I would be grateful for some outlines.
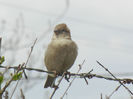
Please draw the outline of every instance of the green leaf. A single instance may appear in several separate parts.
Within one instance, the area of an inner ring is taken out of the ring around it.
[[[13,79],[14,81],[18,80],[22,78],[22,72],[20,72],[18,73],[13,75]]]
[[[0,75],[0,86],[2,84],[4,77],[3,75]]]
[[[0,59],[0,64],[1,64],[5,61],[5,57],[3,55]]]

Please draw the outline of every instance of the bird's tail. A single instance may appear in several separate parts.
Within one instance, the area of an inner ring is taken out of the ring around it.
[[[51,77],[53,76],[48,75],[47,79],[45,83],[44,88],[51,87],[53,87],[55,82],[56,77]]]

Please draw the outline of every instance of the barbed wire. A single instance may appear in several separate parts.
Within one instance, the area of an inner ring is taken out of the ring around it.
[[[90,71],[87,73],[71,73],[67,74],[70,76],[68,77],[66,73],[65,78],[68,82],[68,80],[73,77],[76,78],[74,77],[78,78],[77,77],[82,79],[83,78],[87,84],[88,82],[88,80],[91,79],[95,78],[108,80],[109,81],[122,82],[120,83],[121,85],[117,87],[116,88],[109,96],[106,96],[110,98],[108,99],[110,99],[111,96],[117,91],[118,91],[118,90],[121,86],[122,85],[126,86],[124,85],[127,84],[133,84],[133,79],[129,78],[119,78],[115,79],[117,78],[108,77],[96,74],[93,74],[92,71],[93,71],[92,69],[90,73]],[[29,68],[25,66],[22,66],[24,64],[20,65],[22,64],[18,65],[20,66],[0,66],[0,68],[7,69],[7,68],[8,67],[8,69],[12,69],[21,71],[26,70],[30,72],[33,71],[37,72],[42,73],[54,74],[54,72],[50,72],[42,69],[34,68]],[[132,93],[129,88],[126,87],[129,92]],[[61,80],[62,80],[64,76],[62,76]],[[42,79],[44,78],[43,76]],[[61,76],[60,74],[59,76]],[[99,65],[102,63],[98,62],[101,63]],[[21,69],[20,67],[21,66]]]
[[[85,77],[91,79],[92,78],[96,78],[108,80],[115,81],[123,81],[124,83],[128,82],[126,83],[133,83],[133,79],[127,78],[122,78],[114,79],[114,78],[101,75],[97,74],[89,73],[80,73],[78,74],[74,73],[70,73],[70,75],[71,77],[76,76],[79,78],[84,78]],[[43,73],[54,74],[54,72],[47,71],[42,69],[34,68],[22,67],[21,70],[26,70],[30,72],[31,71]],[[19,68],[17,66],[0,66],[0,68],[2,68],[6,69],[8,67],[8,69],[18,70],[17,69]],[[34,79],[36,78],[34,77],[30,77]],[[43,77],[39,78],[42,79],[43,79]]]

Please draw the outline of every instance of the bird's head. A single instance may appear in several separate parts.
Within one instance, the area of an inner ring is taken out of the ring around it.
[[[58,39],[59,37],[59,39],[62,38],[67,39],[71,39],[70,31],[66,24],[62,23],[63,24],[59,24],[55,26],[54,33],[54,38]]]

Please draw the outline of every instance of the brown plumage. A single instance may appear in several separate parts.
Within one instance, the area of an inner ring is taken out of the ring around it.
[[[77,46],[76,44],[71,38],[70,30],[68,28],[66,24],[60,24],[56,26],[54,30],[54,34],[52,40],[48,46],[47,51],[46,49],[45,55],[44,62],[45,60],[45,65],[48,71],[54,71],[58,74],[63,74],[63,72],[64,72],[71,68],[72,64],[73,65],[78,53],[77,50]],[[44,88],[51,87],[53,87],[56,77],[56,75],[51,75],[49,74],[47,78],[46,82],[44,86]]]

